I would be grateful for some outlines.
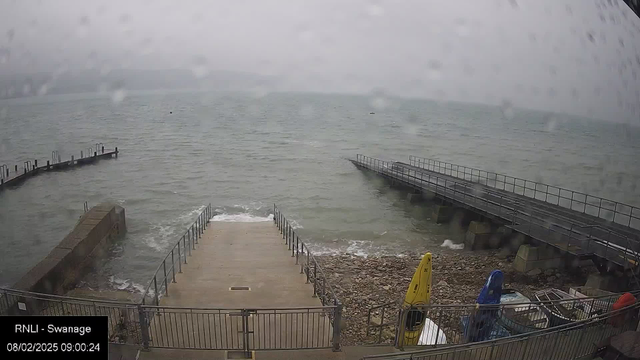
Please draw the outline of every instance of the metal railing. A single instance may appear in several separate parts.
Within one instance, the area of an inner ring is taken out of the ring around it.
[[[630,205],[568,189],[521,178],[505,175],[431,159],[409,156],[409,164],[420,168],[465,180],[482,184],[497,189],[506,191],[573,210],[631,228],[640,229],[640,208]]]
[[[553,327],[590,318],[610,311],[615,302],[623,293],[592,297],[583,297],[563,300],[535,301],[523,303],[505,303],[497,305],[481,305],[475,304],[457,305],[440,305],[436,304],[403,308],[399,302],[391,302],[371,307],[367,316],[367,334],[369,343],[379,344],[392,343],[399,348],[405,347],[405,331],[412,331],[413,326],[422,324],[425,318],[430,320],[431,343],[420,345],[439,346],[466,343],[515,335]],[[640,291],[633,291],[636,297],[640,295]],[[493,318],[493,322],[484,320]],[[482,324],[480,328],[478,318]],[[440,339],[447,339],[443,343]]]
[[[149,347],[170,348],[237,350],[248,352],[253,350],[316,349],[338,347],[330,319],[335,317],[337,306],[248,309],[192,308],[143,306],[143,311],[148,322]]]
[[[84,299],[28,292],[24,291],[0,288],[0,316],[15,315],[36,315],[59,316],[75,315],[92,316],[107,316],[109,328],[109,342],[118,343],[141,344],[142,338],[141,328],[139,320],[139,308],[138,304],[112,301]]]
[[[182,273],[182,264],[187,264],[188,260],[188,256],[191,256],[192,250],[196,250],[196,246],[199,239],[208,225],[213,214],[212,207],[210,203],[198,216],[194,222],[185,232],[171,249],[160,263],[148,285],[145,289],[141,302],[144,305],[148,304],[159,306],[159,302],[161,297],[169,294],[169,284],[176,281],[176,273]]]
[[[629,330],[636,330],[638,323],[638,311],[640,307],[640,302],[625,308],[613,311],[584,320],[565,324],[551,329],[540,330],[515,336],[466,344],[396,353],[366,356],[362,359],[415,360],[445,359],[450,360],[460,359],[493,360],[529,359],[533,360],[544,359],[570,360],[583,358],[597,352],[600,348],[610,337]]]
[[[594,254],[607,259],[627,269],[632,268],[638,269],[638,255],[640,251],[640,242],[631,239],[610,229],[594,233],[590,230],[587,234],[579,229],[586,224],[574,224],[571,219],[561,218],[564,225],[550,222],[547,216],[539,217],[533,215],[530,207],[513,200],[508,193],[497,193],[484,197],[482,191],[468,182],[426,172],[413,170],[393,162],[385,161],[358,154],[355,163],[368,169],[417,189],[430,191],[447,199],[463,207],[472,208],[488,216],[504,222],[505,226],[543,242],[547,243],[559,249],[576,255],[585,256]]]
[[[313,284],[313,296],[318,297],[324,306],[335,307],[335,312],[329,313],[329,317],[333,330],[333,346],[334,350],[339,350],[340,346],[340,326],[342,314],[342,304],[335,294],[330,283],[323,270],[307,245],[303,242],[285,217],[274,203],[274,222],[280,231],[285,242],[291,252],[291,256],[295,257],[296,265],[300,265],[300,273],[306,275],[306,282]]]

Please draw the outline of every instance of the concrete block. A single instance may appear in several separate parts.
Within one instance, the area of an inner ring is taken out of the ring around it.
[[[424,200],[428,201],[432,201],[436,197],[436,193],[429,190],[422,190],[422,196]]]
[[[424,200],[421,193],[414,194],[410,193],[408,194],[407,195],[407,200],[411,203],[419,203],[424,201]]]
[[[432,217],[435,221],[437,223],[443,223],[447,222],[451,219],[453,212],[453,208],[449,206],[439,205],[437,205],[434,209],[433,215]]]
[[[613,292],[622,291],[625,283],[627,282],[613,275],[592,274],[589,275],[585,285],[587,287]]]
[[[513,230],[510,228],[503,226],[501,226],[497,228],[496,232],[499,236],[504,237],[505,237],[509,236],[513,234]]]
[[[464,244],[466,249],[476,250],[485,249],[489,247],[489,240],[492,234],[488,233],[482,233],[480,234],[474,233],[469,230],[465,236],[465,240]]]
[[[489,234],[492,232],[491,229],[491,223],[487,222],[473,221],[471,221],[469,225],[468,232],[470,232],[476,234]]]
[[[564,263],[562,258],[549,259],[539,260],[526,260],[519,256],[516,256],[514,260],[513,265],[514,269],[520,272],[525,273],[537,268],[543,270],[545,269],[558,268],[562,267]]]
[[[534,261],[539,259],[538,254],[538,248],[527,244],[520,246],[517,253],[517,257],[521,258],[525,261]]]
[[[499,248],[502,242],[502,237],[497,234],[491,234],[490,239],[489,237],[488,244],[489,248],[494,249],[495,249]]]

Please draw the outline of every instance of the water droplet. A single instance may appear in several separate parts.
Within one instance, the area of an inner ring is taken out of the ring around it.
[[[501,109],[504,116],[507,120],[512,120],[514,116],[514,112],[513,105],[510,100],[504,98],[501,104]]]
[[[10,58],[10,50],[7,48],[0,48],[0,64],[6,64],[9,62]]]
[[[371,106],[378,110],[382,110],[388,107],[389,103],[387,99],[383,96],[378,95],[378,96],[373,97],[370,102]]]
[[[315,108],[311,105],[307,104],[302,106],[301,105],[299,112],[300,116],[308,120],[312,118],[315,112]]]
[[[45,84],[41,85],[39,89],[38,90],[37,95],[39,96],[43,96],[47,94],[49,86],[46,82]]]
[[[601,21],[601,22],[606,23],[606,16],[605,18],[604,14],[600,13],[599,16],[599,17]]]
[[[25,96],[30,94],[31,92],[31,85],[29,83],[25,83],[23,86],[23,87],[22,91]]]
[[[140,41],[138,48],[139,50],[141,55],[147,55],[152,53],[153,51],[153,41],[150,37],[146,37]]]
[[[590,32],[587,32],[587,37],[590,42],[595,43],[595,39],[594,35]]]
[[[124,25],[129,24],[131,20],[131,17],[127,14],[123,14],[119,16],[118,22],[119,24]]]
[[[13,41],[15,34],[15,30],[13,29],[9,29],[6,34],[8,42],[11,43]]]
[[[383,15],[384,13],[384,8],[376,1],[370,1],[369,5],[368,5],[366,10],[368,15],[372,17],[378,17]]]
[[[125,99],[127,94],[125,89],[121,88],[114,90],[111,97],[113,103],[115,104],[119,104]]]
[[[6,106],[1,109],[0,110],[0,119],[5,119],[7,117],[8,111]]]
[[[565,10],[568,15],[572,15],[573,13],[573,11],[570,5],[566,5]]]
[[[624,41],[620,36],[619,40],[618,38],[620,46],[624,48],[625,46]]]
[[[195,77],[198,78],[202,78],[208,75],[209,74],[208,63],[206,56],[198,55],[193,58],[192,63],[192,71]]]
[[[111,72],[112,68],[109,64],[105,62],[102,65],[100,68],[100,76],[104,77],[105,76],[106,76]]]
[[[579,93],[577,89],[578,88],[572,88],[571,93],[572,97],[575,99],[577,99],[579,95]]]
[[[552,66],[549,66],[549,71],[550,75],[555,76],[557,75],[557,69],[554,65],[550,65]]]
[[[530,42],[532,43],[536,43],[537,42],[537,38],[535,34],[533,33],[529,33],[528,37]]]
[[[78,37],[85,37],[87,33],[90,23],[89,17],[85,15],[81,17],[80,18],[78,22],[78,27],[76,32]]]
[[[547,119],[546,126],[545,124],[544,130],[547,132],[554,132],[556,128],[557,124],[557,119],[553,116],[548,116]]]
[[[441,74],[442,64],[440,61],[431,59],[433,60],[428,60],[428,65],[429,71],[428,75],[432,80],[436,80],[441,78]]]
[[[510,5],[514,8],[518,8],[519,6],[516,0],[509,0]]]
[[[556,96],[557,92],[555,89],[556,88],[551,87],[547,89],[547,95],[552,98]]]
[[[469,35],[469,29],[464,19],[458,19],[456,22],[455,28],[457,35],[461,37],[465,37]]]

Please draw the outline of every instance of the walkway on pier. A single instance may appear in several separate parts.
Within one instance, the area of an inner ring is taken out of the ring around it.
[[[314,297],[314,285],[307,282],[307,276],[297,263],[290,241],[287,245],[283,235],[272,221],[256,222],[219,222],[213,221],[197,230],[201,237],[185,247],[191,255],[187,257],[189,261],[176,270],[175,283],[172,282],[173,268],[162,278],[168,280],[168,293],[160,298],[159,307],[147,306],[145,311],[149,320],[149,346],[155,348],[230,350],[246,351],[272,349],[329,349],[337,345],[332,325],[336,306],[323,306],[319,297]],[[309,265],[303,265],[302,269],[309,270]],[[308,259],[305,253],[300,262]],[[180,258],[186,253],[181,249]],[[288,226],[285,231],[293,232]]]
[[[302,274],[284,243],[282,236],[274,224],[269,222],[212,222],[204,232],[187,264],[182,267],[183,273],[176,275],[176,283],[170,285],[169,296],[163,297],[160,302],[160,306],[216,307],[239,308],[322,306],[319,300],[313,297],[313,288],[306,283],[306,276]],[[248,287],[250,290],[229,290],[235,287]]]
[[[582,258],[605,259],[624,268],[636,268],[638,256],[640,252],[640,230],[603,219],[600,214],[610,210],[602,209],[602,199],[593,197],[600,200],[599,208],[588,201],[589,195],[585,195],[580,205],[583,211],[577,211],[574,202],[579,204],[580,200],[571,200],[569,207],[561,206],[560,201],[566,199],[559,190],[557,195],[548,193],[549,185],[539,184],[529,180],[529,184],[535,184],[534,188],[527,187],[526,179],[520,186],[515,181],[509,190],[505,185],[505,178],[514,178],[492,173],[495,177],[491,179],[487,176],[473,176],[469,177],[465,167],[449,164],[447,172],[439,171],[431,166],[431,160],[411,157],[410,164],[399,162],[390,162],[359,155],[352,162],[358,167],[371,170],[387,178],[422,192],[429,192],[460,207],[464,207],[488,217],[518,232]],[[640,215],[638,209],[622,204],[616,204],[614,208],[619,217],[626,216],[625,222],[632,224]],[[462,178],[456,175],[457,168],[466,170]],[[549,196],[556,196],[558,204],[553,204],[549,202]],[[627,215],[619,215],[621,207],[627,207]],[[589,210],[593,206],[599,216],[591,215]],[[517,193],[517,186],[523,187],[522,194]],[[545,185],[547,191],[538,188],[539,185]],[[502,189],[495,185],[502,182]],[[544,197],[542,201],[537,191]],[[532,195],[525,193],[531,191]]]

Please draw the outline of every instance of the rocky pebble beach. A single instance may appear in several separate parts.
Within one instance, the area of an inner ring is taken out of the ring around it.
[[[394,256],[364,257],[347,254],[330,256],[319,256],[318,259],[336,294],[343,304],[342,341],[344,345],[351,345],[378,342],[378,334],[367,334],[368,309],[378,305],[395,302],[400,304],[422,255],[417,253],[405,253]],[[527,274],[516,272],[512,267],[513,256],[505,256],[497,251],[451,251],[444,250],[436,252],[432,251],[433,261],[431,304],[473,304],[491,271],[499,268],[504,274],[504,288],[512,288],[530,297],[534,291],[546,288],[557,288],[567,291],[571,287],[584,285],[587,275],[594,269],[588,268],[579,268],[572,270],[545,270],[536,269]],[[385,327],[381,342],[390,341],[393,337],[393,324]],[[384,323],[395,323],[396,314],[385,315]],[[392,309],[398,310],[398,305],[390,305],[387,309],[387,314]],[[375,317],[381,316],[377,310]]]

